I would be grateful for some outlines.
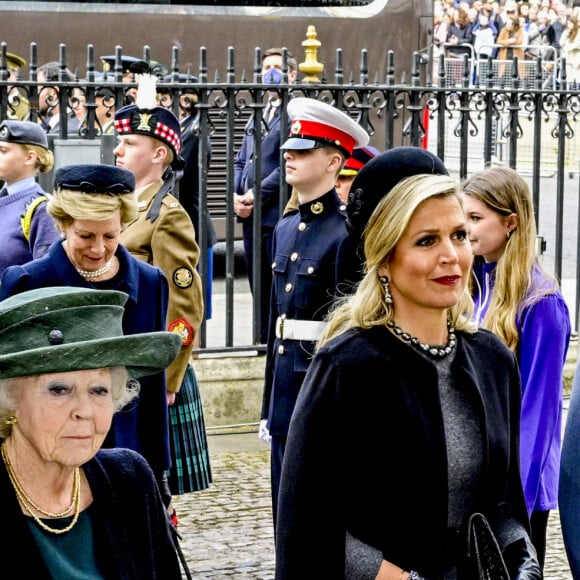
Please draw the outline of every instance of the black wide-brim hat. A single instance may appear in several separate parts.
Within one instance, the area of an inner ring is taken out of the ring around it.
[[[175,358],[181,349],[182,341],[178,334],[164,331],[127,335],[123,335],[122,324],[124,308],[128,295],[119,291],[68,287],[47,287],[21,293],[0,302],[0,378],[18,377],[124,366],[134,379],[163,371]]]

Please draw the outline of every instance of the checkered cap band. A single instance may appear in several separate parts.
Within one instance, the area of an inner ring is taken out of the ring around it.
[[[150,136],[160,140],[170,146],[176,155],[179,155],[182,147],[181,137],[178,131],[162,121],[161,117],[171,114],[162,109],[156,109],[152,111],[141,111],[135,108],[126,107],[127,110],[122,109],[119,111],[115,120],[115,129],[118,134],[141,134]],[[176,127],[179,128],[178,121],[175,119]]]
[[[179,155],[181,148],[181,140],[179,136],[175,131],[168,126],[162,123],[163,122],[158,122],[154,130],[154,134],[161,140],[167,142]]]

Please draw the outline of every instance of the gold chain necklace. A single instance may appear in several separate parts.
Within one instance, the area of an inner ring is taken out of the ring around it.
[[[26,494],[17,477],[8,456],[6,449],[6,443],[4,442],[1,447],[1,454],[7,470],[9,477],[19,501],[42,529],[48,532],[58,535],[66,533],[72,529],[77,522],[80,514],[81,495],[80,474],[80,469],[78,466],[75,470],[73,488],[71,496],[71,503],[67,509],[56,514],[51,512],[46,511],[39,506]],[[51,527],[44,523],[41,518],[37,516],[35,512],[40,513],[50,518],[60,518],[71,512],[74,507],[74,514],[70,523],[65,527],[61,529]]]

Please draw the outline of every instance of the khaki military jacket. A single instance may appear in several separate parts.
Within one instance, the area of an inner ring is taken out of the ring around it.
[[[167,277],[169,288],[169,299],[167,321],[167,329],[182,335],[183,345],[182,350],[176,359],[167,369],[167,389],[170,393],[179,391],[192,352],[194,336],[202,321],[204,309],[201,279],[196,269],[199,258],[199,248],[195,240],[194,227],[187,213],[175,197],[168,193],[163,199],[159,217],[153,223],[145,218],[156,194],[162,186],[163,181],[159,180],[136,192],[139,210],[138,218],[124,230],[121,236],[121,243],[136,257],[161,269]]]

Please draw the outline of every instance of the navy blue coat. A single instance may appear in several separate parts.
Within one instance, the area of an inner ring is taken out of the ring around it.
[[[139,452],[146,458],[157,476],[170,467],[169,432],[165,377],[164,372],[139,379],[141,389],[138,404],[131,404],[131,409],[115,414],[112,427],[105,442],[105,447],[126,447]],[[133,334],[165,330],[168,295],[167,281],[162,271],[133,257],[123,246],[119,245],[116,254],[120,265],[119,274],[105,286],[99,283],[98,287],[118,290],[129,294],[123,319],[123,330],[125,334]],[[98,286],[80,276],[62,248],[62,241],[54,243],[45,256],[21,266],[13,266],[6,269],[0,281],[0,300],[27,290],[52,286],[68,286],[94,288]]]
[[[337,192],[333,189],[312,202],[300,205],[298,209],[288,213],[280,220],[274,231],[273,285],[270,304],[270,325],[268,341],[265,384],[262,411],[262,418],[268,418],[268,428],[273,436],[286,436],[296,400],[315,347],[314,341],[281,340],[275,337],[275,323],[278,316],[285,314],[287,319],[314,320],[319,321],[323,320],[335,297],[339,277],[337,260],[339,247],[347,235],[345,206],[338,197]],[[323,210],[317,213],[317,204],[322,204]]]
[[[261,143],[261,222],[263,226],[274,227],[279,219],[280,181],[280,150],[282,129],[280,125],[281,116],[279,112],[272,120],[269,126],[264,122]],[[238,194],[244,194],[247,189],[254,189],[254,123],[251,119],[246,128],[242,144],[234,163],[234,192]],[[240,221],[252,224],[252,216]]]

